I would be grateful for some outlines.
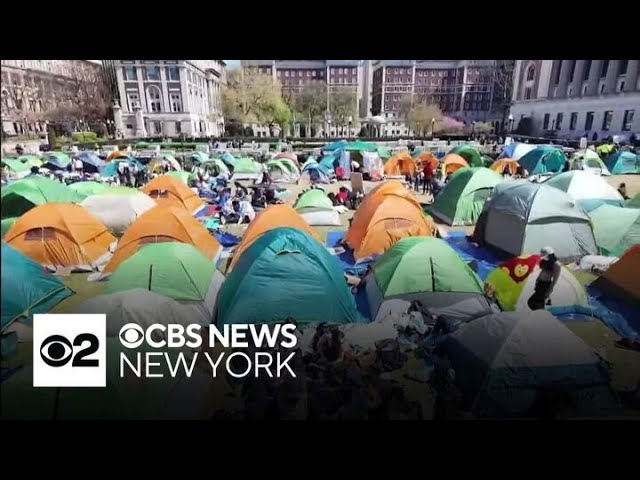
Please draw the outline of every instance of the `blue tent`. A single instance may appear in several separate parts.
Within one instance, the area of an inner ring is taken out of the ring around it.
[[[101,168],[105,166],[105,162],[101,159],[95,154],[90,152],[81,152],[77,157],[83,162],[84,168],[87,171],[94,172],[98,172]]]
[[[330,172],[323,166],[314,161],[312,162],[307,162],[304,167],[301,174],[301,178],[307,179],[312,182],[321,183],[330,183]]]
[[[283,227],[270,230],[254,241],[241,255],[220,289],[217,300],[217,325],[232,323],[257,324],[284,321],[291,316],[301,325],[324,322],[341,324],[366,321],[357,311],[355,300],[345,281],[343,272],[337,259],[330,254],[322,244],[304,232],[295,228]]]
[[[70,157],[64,153],[60,152],[49,152],[43,160],[43,167],[51,169],[66,169],[71,161]]]
[[[636,173],[640,172],[640,155],[624,151],[626,152],[618,152],[611,155],[604,159],[604,162],[611,174],[615,174]]]
[[[327,144],[320,149],[323,151],[331,151],[343,149],[348,145],[348,141],[346,140],[341,140]]]
[[[1,329],[3,329],[13,321],[23,316],[30,321],[33,313],[45,313],[62,300],[73,294],[58,278],[49,273],[40,265],[6,243],[2,241],[1,260],[2,269],[1,314]]]
[[[509,158],[517,160],[521,158],[530,151],[535,149],[537,146],[529,144],[513,142],[508,145],[504,147],[501,153],[498,157],[498,159],[503,158]]]
[[[567,159],[563,151],[557,148],[550,146],[539,146],[527,153],[518,160],[521,166],[528,171],[530,175],[554,172],[552,173],[557,173],[562,170]]]
[[[112,177],[118,175],[118,167],[119,163],[123,162],[127,162],[132,169],[134,165],[140,170],[144,169],[144,165],[136,159],[132,157],[119,157],[119,158],[112,160],[99,170],[102,177]]]
[[[339,161],[341,151],[337,151],[332,154],[327,155],[323,156],[319,163],[320,167],[324,169],[326,173],[334,172],[334,165],[337,159]]]
[[[232,166],[234,166],[236,162],[236,158],[228,152],[224,152],[219,156],[217,157],[221,160],[226,164]]]
[[[615,412],[617,404],[609,387],[609,376],[606,368],[588,346],[549,312],[539,310],[535,311],[504,312],[488,315],[469,322],[444,338],[438,347],[448,357],[455,372],[455,383],[462,396],[465,409],[480,418],[509,418],[538,417],[551,408],[573,407],[568,416],[597,416]]]

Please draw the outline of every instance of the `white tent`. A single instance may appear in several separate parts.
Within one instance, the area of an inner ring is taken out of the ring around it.
[[[155,206],[157,202],[145,194],[141,192],[131,195],[107,194],[93,195],[86,198],[82,203],[84,207],[104,224],[108,229],[117,234],[122,233],[140,216],[148,210]]]

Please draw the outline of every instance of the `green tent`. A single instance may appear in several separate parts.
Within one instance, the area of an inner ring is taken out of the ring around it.
[[[229,169],[225,162],[223,161],[219,158],[209,158],[207,161],[203,162],[202,167],[204,168],[208,168],[213,165],[217,166],[221,174],[222,173],[229,173]]]
[[[227,152],[225,152],[216,157],[218,158],[228,165],[234,166],[237,161],[237,160],[234,156]]]
[[[107,184],[102,183],[93,181],[84,181],[80,182],[76,182],[68,186],[73,190],[83,197],[85,198],[89,196],[101,193],[110,188]]]
[[[104,190],[97,193],[99,195],[105,194],[106,195],[134,195],[140,193],[141,191],[137,189],[131,187],[121,186],[111,186]]]
[[[259,174],[262,170],[262,166],[251,158],[247,157],[239,158],[234,165],[234,174]]]
[[[550,146],[539,146],[527,153],[517,162],[532,175],[550,172],[556,173],[562,170],[567,159],[565,155],[560,149]]]
[[[363,321],[356,308],[355,301],[344,279],[344,275],[339,263],[326,249],[323,245],[300,230],[286,227],[269,230],[253,242],[242,254],[220,290],[217,303],[218,325],[234,323],[254,324],[280,322],[292,317],[301,325],[317,322],[324,322],[341,324]]]
[[[378,156],[382,159],[383,162],[385,162],[393,155],[392,150],[391,148],[382,146],[378,146],[377,149]]]
[[[323,191],[319,189],[311,189],[303,194],[297,201],[294,207],[297,210],[308,208],[312,208],[333,209],[333,205],[331,201]]]
[[[23,162],[18,159],[2,158],[2,164],[6,165],[9,169],[11,171],[16,173],[20,173],[28,171],[34,166],[27,162]]]
[[[443,240],[433,237],[406,237],[397,242],[375,262],[372,269],[375,280],[384,297],[423,292],[459,292],[479,294],[483,294],[483,285],[481,280],[453,249]]]
[[[6,327],[15,320],[24,316],[28,322],[33,314],[47,312],[61,301],[74,293],[63,284],[59,278],[49,273],[40,265],[6,243],[2,241],[2,256],[1,322],[0,331]]]
[[[447,154],[456,154],[464,158],[471,167],[478,167],[483,166],[483,160],[481,154],[474,148],[468,145],[459,145],[450,150]]]
[[[582,169],[588,171],[593,171],[593,173],[608,175],[610,173],[606,165],[595,151],[590,149],[575,152],[570,159],[570,163],[573,168],[577,160],[582,162]]]
[[[206,153],[199,151],[193,151],[190,157],[193,162],[201,163],[201,164],[206,162],[209,161],[209,157]]]
[[[482,166],[489,168],[494,162],[494,159],[487,155],[482,155]]]
[[[76,192],[72,190],[61,182],[44,177],[38,176],[31,176],[15,182],[2,189],[1,195],[2,203],[2,218],[18,217],[35,207],[43,204],[55,202],[60,203],[80,203],[83,198]]]
[[[628,151],[617,152],[605,158],[604,163],[612,174],[619,174],[636,173],[640,172],[640,156]]]
[[[361,151],[376,152],[378,148],[376,144],[370,142],[360,141],[359,140],[354,142],[349,143],[344,149],[347,151]]]
[[[71,162],[71,158],[65,153],[61,152],[50,152],[46,154],[43,160],[43,165],[48,163],[62,169],[66,168]]]
[[[431,206],[427,207],[427,211],[450,225],[474,225],[483,209],[485,201],[490,197],[495,186],[504,180],[501,175],[487,168],[481,167],[465,167],[456,171],[452,176],[442,192]]]
[[[16,159],[23,163],[27,163],[31,166],[41,166],[43,163],[39,156],[33,155],[22,155]]]
[[[113,293],[138,288],[146,289],[177,300],[202,300],[206,297],[215,269],[214,263],[192,245],[178,242],[166,242],[145,245],[133,255],[121,263],[110,277],[109,282],[103,293]]]
[[[277,160],[279,161],[288,168],[291,173],[298,174],[300,173],[299,169],[296,163],[292,160],[288,158],[282,157]]]
[[[172,171],[165,174],[165,175],[173,177],[182,180],[188,187],[189,185],[191,180],[195,177],[193,173],[188,172],[184,171]]]
[[[8,217],[1,220],[1,232],[3,238],[4,236],[18,219],[20,217]]]
[[[638,194],[637,194],[626,202],[626,207],[631,208],[640,208],[640,193]]]
[[[600,254],[610,256],[621,256],[623,252],[632,246],[640,243],[640,209],[620,207],[604,204],[589,213],[597,246]]]

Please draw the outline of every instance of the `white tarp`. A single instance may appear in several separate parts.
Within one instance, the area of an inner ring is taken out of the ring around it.
[[[348,180],[350,179],[351,171],[351,164],[350,155],[348,151],[342,151],[340,158],[340,165],[344,170],[344,177],[347,181]]]
[[[141,192],[133,195],[104,194],[88,196],[82,203],[84,207],[104,224],[108,229],[117,234],[123,233],[138,217],[156,205],[156,202],[146,194]]]
[[[371,178],[377,179],[382,178],[383,174],[383,164],[381,159],[376,152],[362,152],[364,170],[370,174]]]

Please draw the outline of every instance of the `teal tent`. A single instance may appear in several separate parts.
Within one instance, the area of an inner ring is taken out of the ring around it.
[[[630,152],[617,152],[605,158],[604,162],[608,169],[613,174],[640,173],[640,156]]]
[[[450,150],[447,154],[456,154],[464,158],[471,167],[478,167],[483,166],[483,160],[481,154],[474,148],[468,145],[459,145]]]
[[[503,181],[501,175],[487,168],[481,167],[472,168],[466,166],[454,172],[444,189],[431,206],[427,208],[428,212],[439,218],[449,225],[474,225],[483,209],[485,202],[491,195],[495,186]]]
[[[112,160],[99,170],[102,177],[113,177],[118,175],[118,167],[121,162],[127,162],[131,168],[135,167],[142,171],[145,168],[144,165],[137,160],[131,157],[119,157]]]
[[[206,153],[198,151],[196,151],[191,154],[191,159],[193,163],[197,163],[201,164],[206,162],[209,160],[209,156]]]
[[[323,151],[330,151],[341,150],[345,148],[348,144],[349,143],[345,140],[341,140],[327,144],[320,149]]]
[[[373,143],[358,140],[354,142],[348,143],[344,148],[344,150],[349,151],[360,151],[377,152],[377,145]]]
[[[217,325],[233,323],[258,324],[284,321],[291,316],[301,325],[317,322],[325,322],[342,324],[363,321],[356,308],[355,301],[345,281],[343,272],[336,258],[331,255],[322,244],[305,233],[297,229],[285,227],[271,230],[262,235],[243,252],[219,292],[217,307]]]
[[[45,156],[43,160],[43,164],[46,168],[55,169],[65,169],[71,162],[71,158],[67,154],[60,152],[50,152]]]
[[[232,166],[234,166],[237,160],[234,156],[227,152],[222,153],[218,158],[221,160],[226,164]]]
[[[31,321],[32,314],[43,313],[48,311],[61,301],[73,294],[57,277],[50,273],[40,265],[6,243],[2,242],[1,259],[2,269],[1,310],[1,329],[3,329],[13,321],[21,317]]]
[[[557,173],[562,170],[567,159],[565,155],[560,149],[550,146],[539,146],[529,152],[519,159],[519,164],[528,171],[530,175],[552,172],[553,173]]]

